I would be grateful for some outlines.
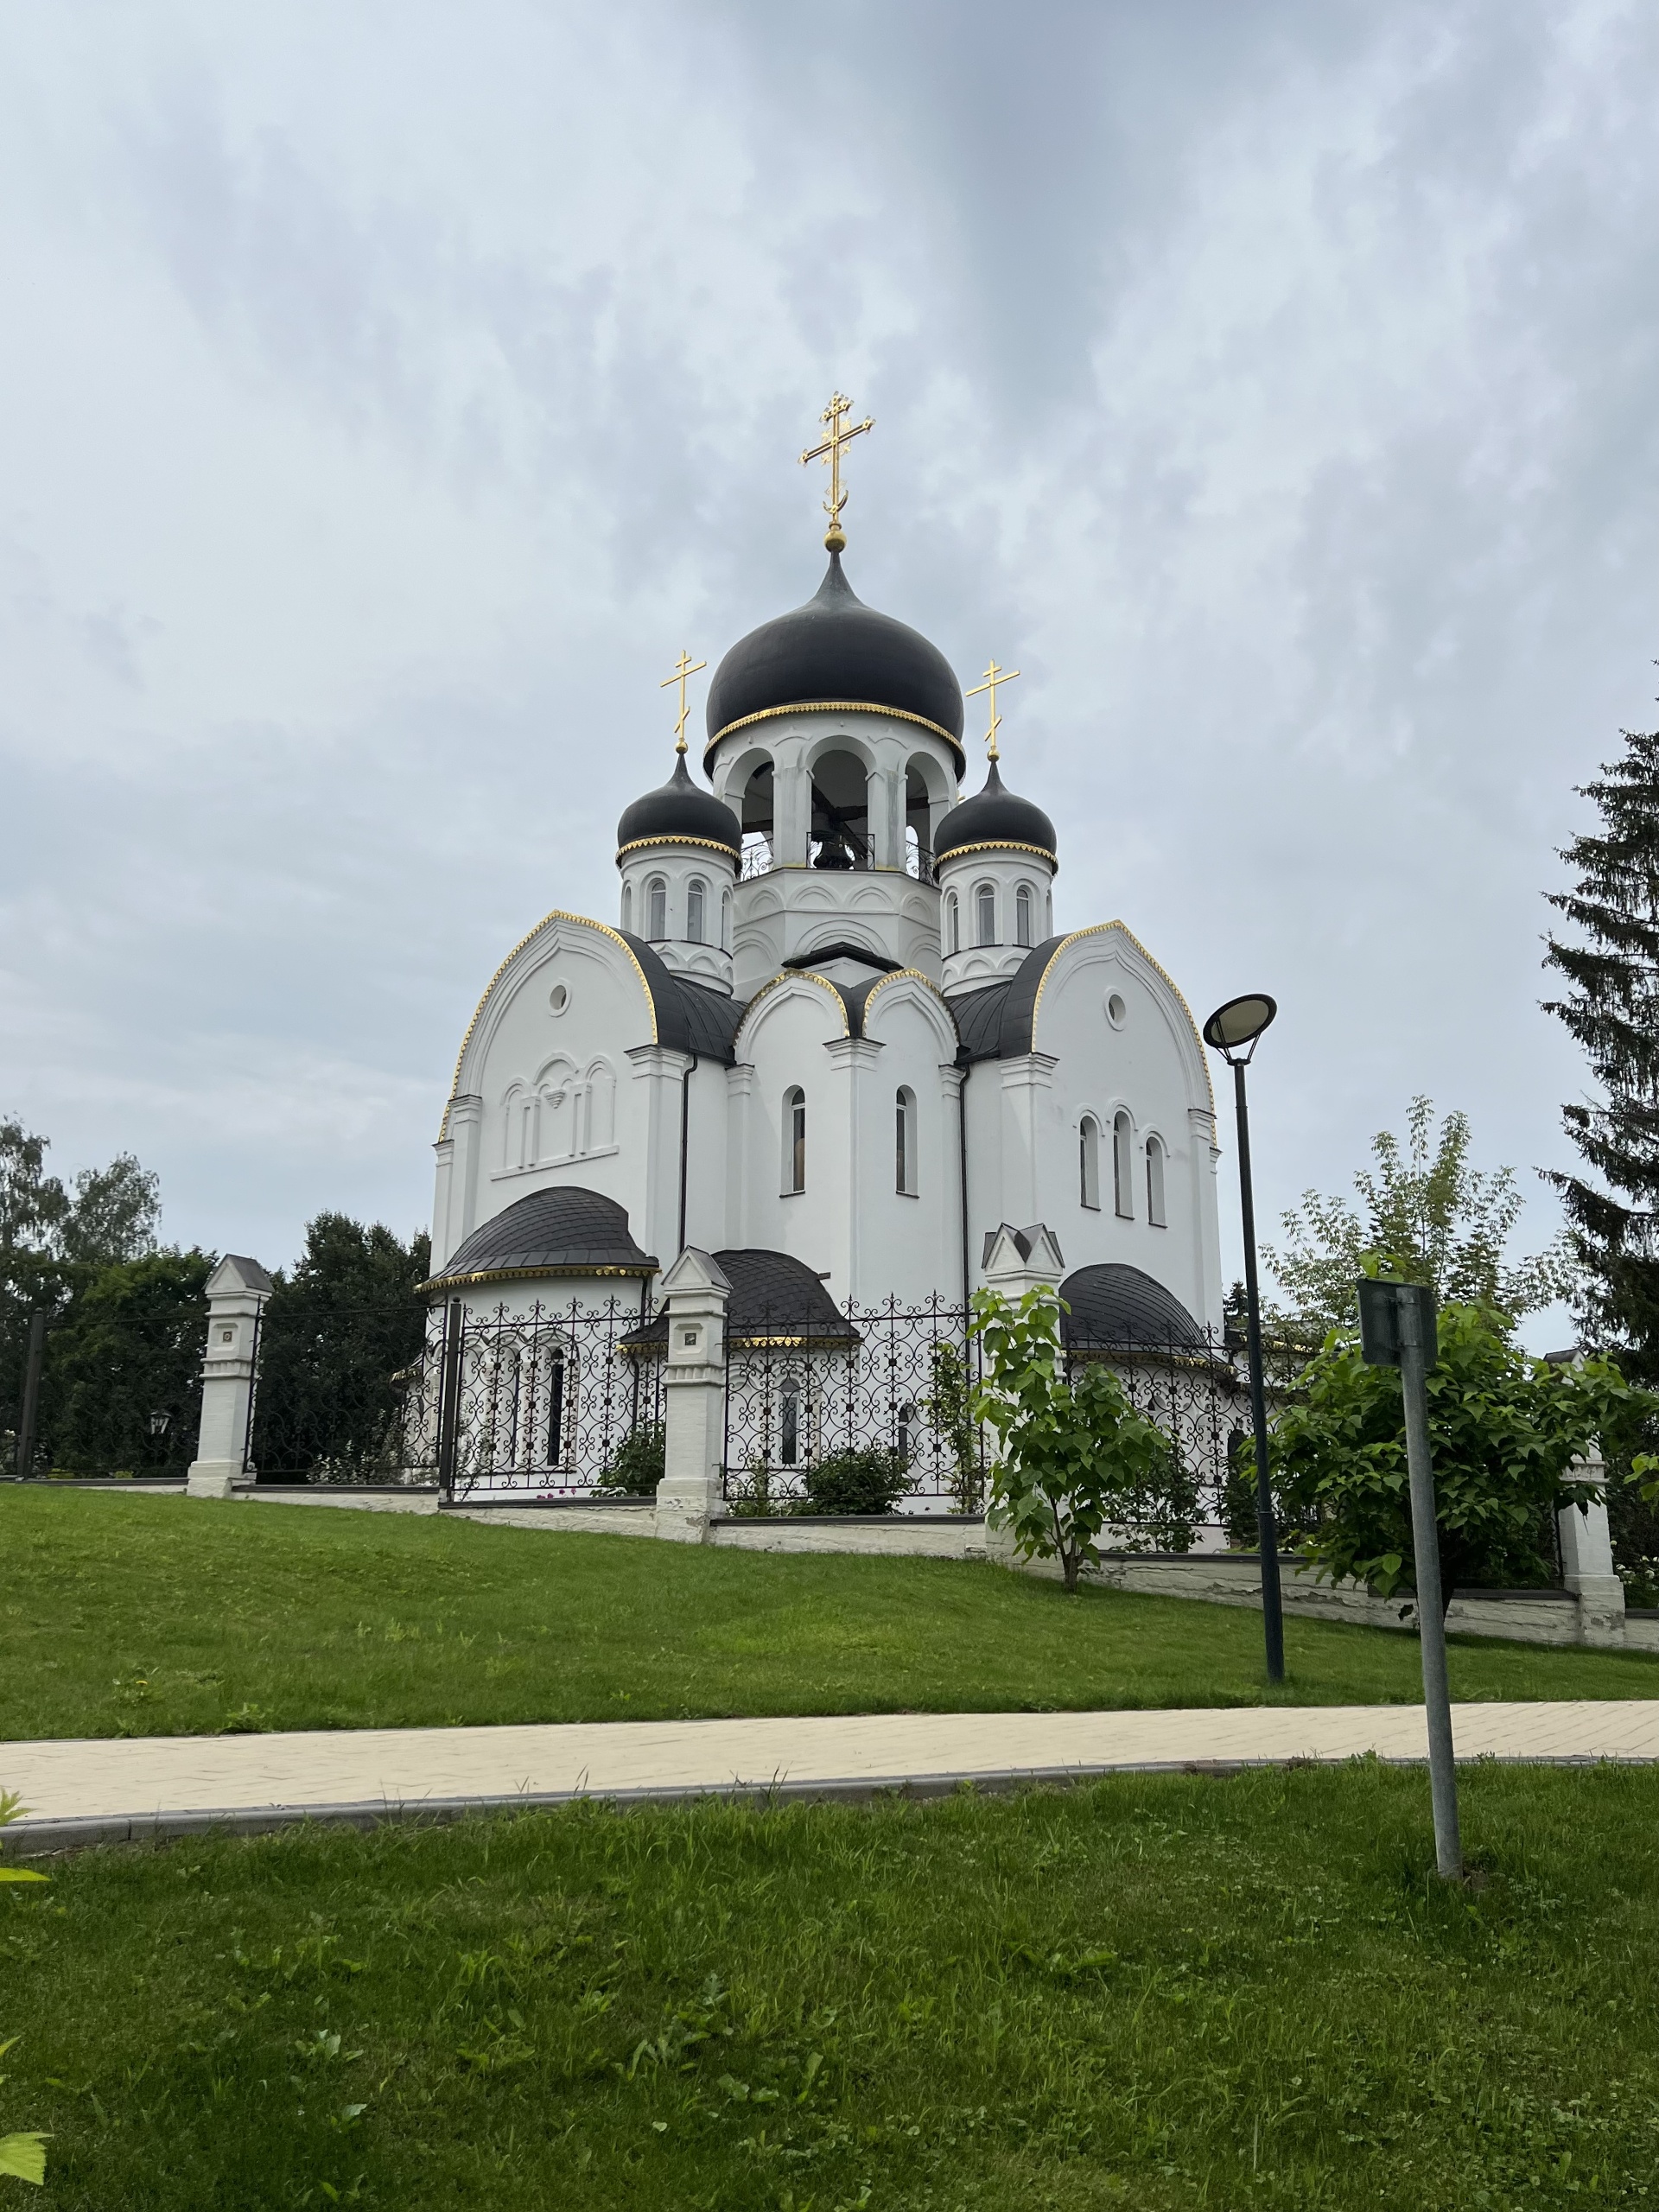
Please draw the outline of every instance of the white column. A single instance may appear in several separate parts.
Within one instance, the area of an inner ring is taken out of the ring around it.
[[[202,1373],[203,1389],[197,1457],[188,1471],[187,1493],[194,1497],[227,1497],[245,1472],[250,1408],[255,1375],[255,1343],[258,1317],[273,1287],[271,1278],[258,1262],[242,1255],[227,1255],[219,1264],[208,1283],[209,1324]]]
[[[888,1282],[866,1284],[862,1278],[863,1258],[862,1212],[868,1201],[862,1185],[865,1161],[883,1156],[876,1130],[866,1128],[876,1096],[871,1075],[886,1047],[876,1040],[861,1038],[842,1038],[827,1040],[823,1048],[841,1083],[832,1093],[844,1116],[844,1152],[837,1163],[826,1143],[819,1146],[819,1154],[841,1178],[833,1191],[829,1217],[831,1230],[825,1255],[832,1263],[831,1279],[842,1298],[879,1298],[890,1287]],[[833,1128],[833,1116],[823,1134],[828,1139]]]
[[[1206,1325],[1219,1332],[1222,1325],[1223,1291],[1219,1244],[1217,1170],[1220,1156],[1215,1114],[1206,1109],[1188,1108],[1188,1145],[1191,1166],[1189,1186],[1202,1279],[1196,1286],[1198,1312]]]
[[[1586,1644],[1604,1646],[1624,1644],[1625,1605],[1623,1585],[1614,1568],[1605,1495],[1599,1495],[1586,1510],[1568,1506],[1558,1514],[1565,1586],[1579,1599],[1580,1640]],[[1574,1480],[1594,1484],[1605,1494],[1606,1468],[1599,1458],[1575,1459],[1571,1472]]]
[[[691,1066],[690,1055],[669,1048],[651,1045],[627,1051],[635,1081],[645,1086],[644,1219],[637,1233],[649,1254],[664,1256],[677,1250],[682,1092]]]
[[[1056,1058],[1034,1052],[1000,1062],[1002,1097],[1002,1205],[1032,1221],[1039,1219],[1041,1204],[1039,1169],[1046,1129],[1046,1113]]]
[[[709,1254],[689,1245],[663,1278],[668,1312],[668,1344],[664,1377],[664,1475],[658,1488],[654,1534],[665,1540],[698,1543],[708,1541],[710,1522],[725,1512],[722,1489],[725,1423],[725,1326],[730,1283]]]

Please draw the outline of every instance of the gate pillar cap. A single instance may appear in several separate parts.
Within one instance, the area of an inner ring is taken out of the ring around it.
[[[219,1262],[206,1286],[208,1298],[251,1294],[264,1297],[274,1290],[273,1279],[259,1262],[245,1255],[227,1253]]]
[[[731,1282],[710,1253],[689,1244],[663,1277],[662,1288],[664,1295],[671,1298],[690,1294],[712,1295],[723,1299],[730,1295]]]

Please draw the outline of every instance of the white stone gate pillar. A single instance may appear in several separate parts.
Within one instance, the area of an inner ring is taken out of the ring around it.
[[[981,1271],[986,1286],[1014,1300],[1042,1284],[1058,1289],[1065,1273],[1065,1263],[1056,1235],[1041,1222],[1019,1230],[1006,1223],[986,1236]]]
[[[1579,1599],[1580,1638],[1586,1645],[1624,1645],[1625,1606],[1623,1584],[1614,1569],[1605,1492],[1606,1476],[1605,1464],[1598,1458],[1576,1459],[1571,1471],[1574,1479],[1596,1484],[1600,1493],[1585,1511],[1568,1506],[1558,1514],[1564,1584]]]
[[[708,1541],[710,1522],[723,1514],[722,1473],[725,1434],[726,1319],[731,1284],[710,1255],[689,1245],[664,1276],[663,1285],[668,1312],[668,1344],[664,1376],[664,1475],[657,1490],[655,1534],[666,1540],[699,1543]]]
[[[209,1322],[202,1372],[203,1389],[197,1456],[188,1472],[187,1493],[195,1497],[228,1497],[245,1473],[251,1408],[256,1370],[256,1339],[259,1316],[274,1287],[270,1276],[254,1259],[228,1254],[219,1262],[207,1285]]]

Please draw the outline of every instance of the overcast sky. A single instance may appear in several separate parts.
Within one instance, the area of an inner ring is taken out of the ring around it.
[[[806,6],[341,0],[267,8],[4,0],[0,41],[0,1103],[50,1136],[60,1173],[130,1148],[162,1175],[167,1237],[286,1262],[318,1209],[424,1225],[435,1134],[461,1030],[501,955],[553,905],[614,918],[613,818],[671,765],[662,675],[809,595],[821,571],[819,483],[795,463],[834,385],[878,420],[849,462],[849,571],[861,596],[932,636],[969,683],[992,652],[1025,674],[1005,700],[1005,768],[1060,824],[1059,926],[1122,917],[1175,976],[1197,1013],[1248,987],[1281,1001],[1255,1078],[1260,1206],[1269,1218],[1307,1186],[1339,1186],[1416,1090],[1471,1112],[1481,1162],[1523,1169],[1535,1241],[1558,1218],[1532,1169],[1568,1160],[1558,1113],[1585,1082],[1576,1049],[1536,1003],[1554,851],[1587,817],[1571,789],[1655,715],[1659,512],[1659,11],[1559,0],[1104,0]],[[1236,1252],[1230,1131],[1222,1214]]]

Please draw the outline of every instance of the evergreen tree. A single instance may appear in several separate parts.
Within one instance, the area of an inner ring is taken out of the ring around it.
[[[1573,891],[1547,895],[1580,934],[1572,944],[1549,937],[1546,963],[1567,978],[1566,997],[1545,1003],[1584,1048],[1604,1103],[1568,1103],[1562,1110],[1566,1128],[1597,1182],[1556,1172],[1549,1177],[1561,1192],[1577,1255],[1586,1273],[1585,1319],[1599,1340],[1622,1347],[1625,1370],[1645,1383],[1659,1382],[1659,733],[1624,733],[1624,755],[1602,766],[1600,779],[1579,791],[1601,811],[1603,833],[1577,837],[1560,854],[1579,876]]]

